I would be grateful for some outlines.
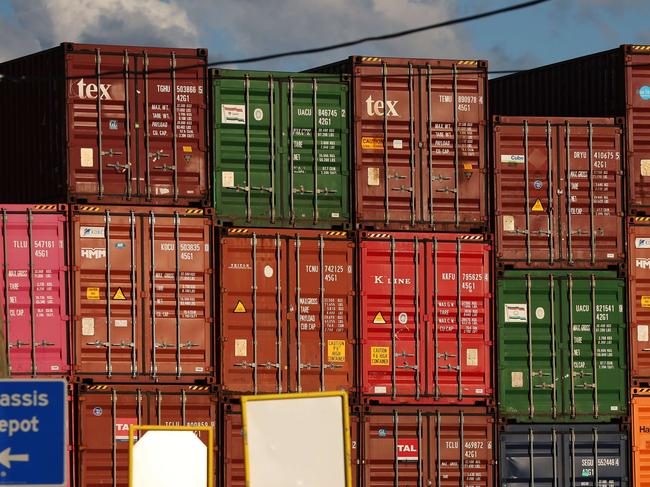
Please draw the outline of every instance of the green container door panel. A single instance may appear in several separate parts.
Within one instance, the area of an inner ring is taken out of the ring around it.
[[[551,272],[535,271],[530,273],[514,271],[505,273],[505,278],[498,282],[499,406],[502,415],[523,422],[563,421],[568,422],[592,422],[609,421],[627,413],[626,329],[624,307],[625,299],[624,282],[610,272]]]
[[[278,83],[260,79],[249,79],[247,88],[245,79],[226,79],[216,80],[213,88],[218,95],[215,101],[214,118],[216,136],[213,141],[215,154],[215,205],[218,210],[219,218],[240,223],[271,222],[277,215],[279,188],[278,171],[273,169],[276,163],[275,153],[276,149],[271,141],[276,137],[279,124],[277,101]]]
[[[346,223],[349,219],[349,190],[347,108],[347,89],[342,84],[321,82],[317,79],[292,78],[292,82],[283,83],[283,98],[287,101],[283,111],[288,114],[288,137],[285,144],[289,169],[285,172],[287,188],[292,188],[289,195],[289,214],[290,224],[317,226],[330,222],[334,225]]]
[[[522,417],[526,420],[543,418],[549,421],[561,412],[560,400],[553,384],[557,384],[560,372],[557,361],[555,320],[559,313],[559,304],[557,298],[557,285],[551,280],[520,279],[500,281],[499,321],[500,325],[499,342],[500,407],[503,415]]]
[[[563,326],[562,340],[565,352],[563,363],[565,384],[563,388],[565,409],[565,413],[571,418],[575,417],[577,421],[608,421],[612,416],[616,417],[627,413],[626,331],[624,307],[625,298],[623,281],[614,280],[600,280],[593,276],[576,279],[570,276],[561,281],[561,290],[563,297]]]

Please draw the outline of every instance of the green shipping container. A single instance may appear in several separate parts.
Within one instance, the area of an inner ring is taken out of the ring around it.
[[[609,422],[627,414],[627,373],[625,299],[625,283],[612,271],[506,271],[502,279],[497,282],[499,410],[501,416],[519,422]]]
[[[225,225],[268,226],[304,228],[347,228],[350,222],[349,125],[348,121],[349,85],[345,76],[215,69],[211,71],[213,115],[212,145],[213,149],[214,201],[218,224]]]

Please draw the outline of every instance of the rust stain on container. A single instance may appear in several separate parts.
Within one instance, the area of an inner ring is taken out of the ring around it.
[[[487,226],[486,165],[487,153],[487,61],[473,61],[396,58],[374,58],[354,56],[340,62],[312,69],[317,72],[346,73],[352,75],[355,153],[356,157],[356,208],[357,222],[367,229],[427,229],[441,231],[485,230]]]
[[[129,463],[128,446],[129,425],[213,426],[218,435],[218,410],[215,397],[207,386],[141,385],[84,385],[79,387],[77,393],[77,463],[75,473],[75,485],[87,487],[97,487],[105,485],[128,486],[128,467]],[[199,432],[197,436],[207,443],[207,432]],[[217,459],[217,449],[215,445],[215,466]]]
[[[354,384],[354,244],[343,231],[236,229],[227,229],[220,237],[220,285],[221,307],[220,313],[221,379],[222,389],[225,394],[300,392],[352,389]]]
[[[99,380],[190,382],[198,380],[210,381],[213,372],[212,271],[212,222],[201,210],[177,208],[113,207],[74,207],[71,215],[75,350],[75,375]]]
[[[360,460],[363,471],[362,485],[375,486],[410,485],[427,485],[446,486],[471,485],[476,487],[493,485],[495,458],[493,446],[494,438],[494,420],[484,407],[431,407],[401,406],[397,408],[389,406],[374,406],[363,412],[361,427],[361,453]]]
[[[81,202],[131,204],[201,204],[209,201],[206,134],[207,92],[207,49],[177,49],[64,43],[57,47],[1,64],[0,71],[9,79],[25,77],[22,81],[0,84],[0,105],[4,108],[0,124],[0,140],[4,149],[3,157],[12,164],[3,164],[0,174],[0,192],[8,202]]]
[[[616,266],[624,261],[623,214],[624,189],[623,164],[623,130],[613,119],[583,118],[510,117],[496,116],[493,125],[495,209],[496,257],[499,265],[517,268],[527,268]]]

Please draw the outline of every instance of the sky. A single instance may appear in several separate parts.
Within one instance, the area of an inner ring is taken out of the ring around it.
[[[66,42],[153,45],[208,48],[210,61],[224,61],[277,52],[324,45],[416,27],[511,5],[523,0],[80,0],[0,0],[0,62]],[[650,43],[650,0],[551,0],[545,4],[491,18],[425,32],[389,41],[369,43],[319,54],[293,57],[253,64],[235,66],[253,69],[300,70],[357,55],[471,59],[488,59],[490,70],[525,69],[611,48],[626,43]]]

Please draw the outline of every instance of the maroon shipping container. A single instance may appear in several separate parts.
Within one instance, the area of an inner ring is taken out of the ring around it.
[[[244,450],[241,408],[238,404],[231,404],[225,403],[223,407],[222,426],[221,430],[222,434],[220,445],[221,462],[220,481],[217,485],[232,487],[246,487],[244,455]],[[359,444],[361,423],[358,414],[350,412],[350,421],[351,459],[352,486],[356,487],[364,484],[358,483],[360,478],[359,471]],[[315,450],[314,455],[319,454]]]
[[[16,203],[33,202],[57,202],[185,205],[209,202],[206,132],[207,94],[207,50],[158,48],[63,43],[57,47],[1,64],[0,71],[6,81],[0,84],[0,143],[5,163],[0,166],[0,193],[5,201]]]
[[[498,265],[518,268],[587,267],[620,265],[624,260],[624,187],[622,155],[622,127],[614,124],[613,119],[550,118],[535,117],[529,118],[496,116],[493,125],[496,257]]]
[[[77,392],[77,462],[75,476],[75,485],[80,487],[117,486],[128,486],[129,455],[128,450],[129,425],[211,426],[215,428],[215,439],[218,438],[218,410],[215,396],[211,394],[208,386],[166,386],[142,385],[102,385],[80,386]],[[205,431],[196,433],[206,444],[208,435]],[[217,447],[215,443],[215,467],[217,464]]]
[[[628,304],[630,312],[630,363],[632,386],[650,386],[650,231],[650,217],[636,217],[630,219],[627,226],[628,246]]]
[[[269,393],[350,390],[354,387],[354,274],[354,244],[343,231],[239,229],[226,229],[220,239],[220,281],[221,315],[220,333],[221,358],[220,362],[222,391],[226,394],[253,393]]]
[[[86,207],[74,207],[71,216],[73,318],[75,342],[74,373],[79,378],[88,377],[96,380],[182,382],[211,381],[213,373],[212,263],[212,221],[199,209],[190,209],[154,207]]]
[[[481,235],[460,234],[404,233],[379,233],[363,232],[359,246],[361,373],[360,391],[365,400],[374,403],[473,404],[491,402],[493,354],[491,320],[491,244]]]
[[[487,61],[477,61],[364,57],[354,56],[340,62],[313,69],[318,72],[345,73],[352,75],[355,158],[356,209],[357,221],[364,228],[396,230],[403,229],[423,229],[441,231],[466,231],[487,229],[488,199],[486,194],[487,124]]]
[[[626,163],[628,208],[632,214],[650,215],[650,145],[647,140],[650,129],[650,46],[624,45],[614,49],[490,80],[490,111],[496,115],[535,116],[626,117]]]
[[[494,438],[494,419],[484,407],[430,407],[401,406],[397,408],[386,406],[372,406],[362,414],[360,461],[363,466],[362,485],[376,487],[408,486],[465,487],[491,487],[494,482],[495,463],[493,446]]]
[[[49,375],[59,377],[66,376],[69,371],[69,322],[67,213],[65,206],[49,205],[2,205],[1,210],[0,232],[2,273],[0,277],[3,332],[4,351],[9,358],[9,374],[13,376],[27,375],[34,376]]]

